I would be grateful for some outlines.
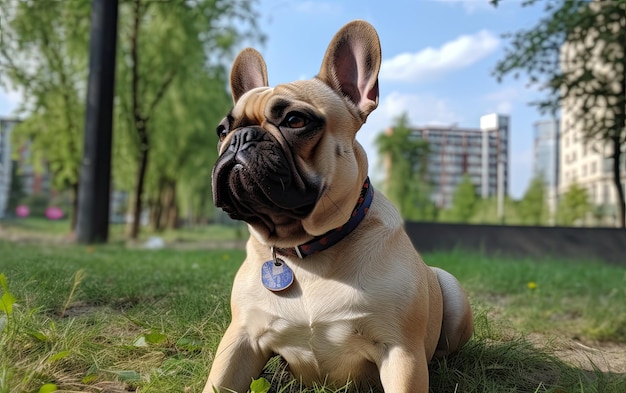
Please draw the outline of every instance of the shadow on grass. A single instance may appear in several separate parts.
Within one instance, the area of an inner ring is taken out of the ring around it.
[[[430,372],[430,392],[553,392],[557,393],[584,392],[626,392],[626,376],[617,374],[589,371],[574,367],[559,359],[554,353],[540,350],[524,339],[516,339],[506,342],[491,342],[485,339],[481,340],[476,339],[471,341],[461,352],[454,356],[433,362]]]
[[[542,392],[565,393],[621,393],[626,392],[626,375],[584,370],[566,363],[550,352],[538,349],[531,343],[521,338],[503,342],[486,339],[474,338],[456,355],[438,360],[434,360],[430,365],[430,393],[470,392],[499,393],[534,393]],[[304,388],[287,372],[288,366],[281,357],[275,357],[268,364],[263,376],[273,384],[270,393],[287,393],[304,392],[311,393],[352,392],[349,386],[336,390],[324,387]],[[370,392],[380,392],[375,389]]]
[[[576,367],[558,358],[558,352],[550,348],[539,348],[524,337],[508,334],[509,330],[488,316],[488,309],[475,305],[475,335],[458,354],[432,361],[429,368],[430,393],[459,393],[463,392],[502,393],[622,393],[626,392],[626,374],[603,372],[597,368],[591,371]],[[351,392],[349,385],[338,390],[324,387],[304,388],[289,373],[287,364],[279,357],[275,357],[268,364],[263,376],[273,384],[270,393],[288,393],[305,392],[310,393]]]

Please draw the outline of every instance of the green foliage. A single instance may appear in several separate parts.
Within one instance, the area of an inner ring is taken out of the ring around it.
[[[0,24],[2,28],[0,43],[0,75],[4,74],[6,78],[0,78],[0,83],[21,89],[26,100],[20,107],[20,112],[28,117],[14,128],[13,139],[16,148],[29,145],[31,163],[37,171],[41,172],[45,165],[53,174],[54,185],[58,189],[63,189],[77,183],[82,143],[82,133],[84,117],[84,85],[86,78],[86,49],[88,42],[89,0],[62,2],[26,2],[14,0],[0,1]]]
[[[231,57],[236,46],[245,38],[258,36],[255,23],[256,15],[252,2],[217,2],[205,0],[192,2],[159,2],[137,0],[120,5],[120,37],[118,54],[117,97],[116,163],[114,170],[117,187],[132,192],[131,212],[137,224],[146,201],[158,206],[162,201],[162,194],[168,191],[176,200],[167,204],[168,214],[176,215],[183,199],[189,211],[206,210],[209,194],[207,172],[211,166],[212,154],[216,138],[212,130],[226,112],[230,101],[225,91],[226,75],[222,61]],[[130,225],[128,233],[131,238],[137,238],[139,225]],[[185,190],[179,193],[177,187],[181,187]]]
[[[444,216],[445,220],[454,222],[467,223],[476,212],[479,200],[476,190],[475,185],[473,184],[469,175],[465,174],[452,195],[452,205],[449,210],[446,211]]]
[[[20,201],[25,195],[22,178],[18,172],[17,162],[13,161],[11,168],[11,179],[7,205],[7,211],[14,212],[18,205]]]
[[[49,205],[49,200],[48,196],[41,194],[33,194],[26,197],[19,201],[19,204],[26,205],[29,209],[29,216],[42,218],[45,217],[45,213],[46,209]]]
[[[42,385],[40,389],[39,388],[38,393],[49,393],[53,392],[58,391],[58,388],[56,384],[51,383],[47,383],[43,385]]]
[[[567,190],[560,200],[557,209],[557,224],[562,225],[571,226],[585,219],[588,213],[590,213],[592,209],[588,196],[587,189],[576,183],[571,183]]]
[[[216,135],[213,130],[230,105],[225,67],[243,41],[263,41],[256,24],[257,14],[254,1],[229,2],[205,0],[191,1],[164,1],[134,0],[120,2],[112,173],[115,189],[137,193],[141,202],[144,188],[151,199],[163,192],[159,185],[165,180],[174,186],[174,208],[206,217],[210,212],[210,170],[215,154]],[[29,2],[6,0],[0,3],[0,84],[22,89],[28,100],[20,107],[25,120],[14,129],[15,146],[30,145],[31,161],[37,171],[51,170],[55,189],[76,189],[82,155],[82,146],[91,5],[91,0]]]
[[[546,202],[546,187],[542,176],[536,176],[531,181],[518,206],[519,216],[522,220],[523,223],[533,225],[540,225],[545,223],[547,218],[548,210]]]
[[[499,217],[498,212],[498,202],[497,197],[491,197],[487,198],[481,198],[477,200],[474,213],[468,223],[475,224],[502,224],[502,217]],[[503,204],[503,215],[504,223],[508,225],[519,225],[524,223],[519,213],[519,202],[514,200],[509,197],[505,197]]]
[[[8,318],[13,312],[13,305],[16,299],[9,290],[8,281],[4,273],[0,273],[0,289],[2,289],[2,295],[0,298],[0,309]]]
[[[264,378],[261,378],[253,380],[250,386],[250,393],[266,393],[270,391],[271,385],[268,380]]]
[[[614,163],[619,163],[626,143],[626,46],[626,0],[596,1],[571,1],[567,0],[547,1],[528,0],[525,5],[540,4],[544,5],[544,17],[533,27],[521,30],[509,36],[510,44],[505,50],[505,57],[495,66],[494,75],[500,80],[511,73],[516,77],[523,73],[527,75],[531,84],[539,85],[547,93],[544,99],[534,102],[541,110],[555,112],[562,108],[567,110],[570,121],[562,131],[567,132],[572,125],[578,128],[587,142],[600,141],[608,146]],[[621,167],[614,164],[612,178],[617,192],[620,226],[626,226],[626,203],[621,181]],[[496,6],[499,1],[492,1]]]
[[[437,214],[436,207],[430,198],[431,191],[428,173],[428,162],[429,146],[427,141],[415,137],[410,130],[408,117],[405,113],[395,119],[391,133],[381,133],[376,141],[379,153],[386,161],[387,168],[385,193],[398,208],[405,219],[414,220],[426,220],[431,221],[435,219]]]

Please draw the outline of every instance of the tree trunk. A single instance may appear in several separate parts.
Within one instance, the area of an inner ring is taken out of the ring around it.
[[[139,233],[141,215],[143,206],[142,201],[144,184],[147,168],[149,144],[148,146],[147,119],[142,115],[141,106],[139,100],[139,82],[140,78],[139,71],[138,42],[139,35],[140,13],[141,4],[140,0],[135,0],[133,8],[133,21],[132,30],[130,36],[130,55],[132,63],[131,71],[132,75],[131,81],[132,111],[134,126],[138,136],[139,142],[139,149],[138,164],[134,195],[134,200],[132,204],[132,219],[127,228],[127,237],[136,241]]]
[[[78,194],[79,184],[80,183],[76,182],[71,185],[71,204],[72,206],[70,220],[70,231],[73,235],[76,229],[78,212]]]
[[[613,179],[617,194],[617,205],[619,228],[626,228],[626,206],[624,190],[621,179],[621,155],[622,157],[621,148],[621,139],[619,134],[613,137],[613,147],[614,151],[613,160]]]
[[[142,141],[141,146],[134,193],[135,197],[133,204],[133,208],[132,212],[133,218],[127,229],[127,237],[134,240],[138,238],[143,205],[142,201],[145,178],[147,172],[148,156],[148,147],[147,134],[144,127],[143,134],[145,138],[145,142]]]
[[[168,185],[169,191],[169,198],[167,202],[167,229],[178,229],[178,217],[179,215],[177,201],[177,195],[176,191],[177,183],[175,180],[171,180]]]
[[[163,186],[161,196],[161,202],[163,207],[160,224],[161,228],[174,229],[177,227],[178,214],[176,200],[176,180],[166,180]]]
[[[149,205],[150,213],[149,224],[151,228],[154,232],[158,232],[160,229],[160,225],[161,205],[158,197],[154,197],[156,198],[149,200]]]
[[[158,187],[153,199],[151,208],[150,223],[152,229],[156,232],[160,231],[162,228],[161,222],[164,209],[162,201],[162,197],[165,181],[161,176],[158,182]]]
[[[626,205],[624,191],[621,179],[621,157],[622,155],[621,146],[626,138],[626,99],[623,97],[626,97],[626,59],[623,58],[626,56],[626,48],[622,48],[622,55],[621,72],[616,73],[620,76],[618,96],[617,114],[615,112],[616,128],[613,137],[614,158],[613,167],[613,178],[617,193],[617,200],[619,220],[619,227],[626,228]],[[622,24],[621,29],[625,29],[624,23],[626,20],[626,15],[622,14],[623,18],[619,19]]]

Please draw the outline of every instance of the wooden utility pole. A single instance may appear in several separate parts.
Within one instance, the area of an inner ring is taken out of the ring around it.
[[[76,230],[77,242],[86,244],[103,243],[108,241],[110,192],[113,102],[114,94],[118,8],[118,0],[93,0],[91,20],[89,70],[86,105],[86,114],[84,138],[84,149],[79,182],[77,226]]]

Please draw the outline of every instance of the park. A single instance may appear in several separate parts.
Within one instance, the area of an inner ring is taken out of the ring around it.
[[[200,392],[205,385],[220,341],[230,322],[233,281],[258,233],[229,208],[220,211],[213,167],[220,154],[215,148],[228,134],[220,121],[242,94],[228,77],[235,54],[245,45],[272,48],[273,28],[271,15],[361,19],[372,15],[321,2],[273,5],[272,1],[212,1],[82,0],[46,3],[11,0],[0,3],[0,166],[0,392]],[[378,79],[372,81],[378,113],[355,136],[368,154],[374,194],[384,193],[398,209],[398,221],[425,262],[454,274],[465,289],[473,314],[474,335],[459,351],[428,364],[429,392],[594,392],[621,393],[626,391],[626,214],[624,188],[626,165],[625,1],[580,3],[529,1],[522,6],[501,0],[485,0],[485,8],[466,1],[433,1],[422,5],[434,13],[452,13],[496,28],[488,14],[511,18],[513,7],[535,21],[500,40],[487,30],[406,56],[383,55],[381,86],[414,83],[411,69],[432,73],[432,80],[479,62],[463,45],[476,45],[474,55],[498,52],[501,60],[489,64],[492,80],[526,77],[539,111],[561,117],[550,154],[551,166],[523,163],[515,114],[482,115],[494,108],[482,102],[480,127],[458,127],[457,118],[467,122],[468,115],[457,115],[451,127],[438,122],[452,118],[446,110],[422,117],[417,107],[425,102],[394,91],[378,100]],[[292,374],[285,359],[276,354],[249,384],[251,393],[355,392],[350,380],[340,387],[318,383],[308,387]],[[401,30],[384,17],[378,27],[385,48],[385,36]],[[14,89],[20,101],[6,114],[2,93]],[[449,54],[455,50],[466,55],[468,64]],[[427,57],[441,69],[434,70],[420,62]],[[267,52],[268,65],[283,57]],[[499,105],[497,111],[515,111],[511,105]],[[363,11],[381,9],[365,1]],[[434,124],[416,128],[413,119]],[[520,187],[520,167],[528,170]],[[297,115],[288,126],[303,124]],[[446,66],[447,57],[458,65]]]
[[[0,365],[3,369],[1,391],[37,391],[47,384],[55,384],[61,391],[116,392],[133,391],[156,392],[199,391],[204,384],[214,351],[229,319],[228,301],[231,282],[245,252],[236,244],[242,240],[233,227],[219,227],[177,231],[163,235],[170,246],[159,250],[124,246],[121,228],[113,231],[111,244],[88,246],[62,244],[64,225],[34,220],[8,226],[4,223],[0,248],[0,265],[4,314],[0,316]],[[475,335],[458,355],[431,365],[431,392],[622,392],[626,387],[625,272],[622,266],[597,261],[550,258],[491,257],[460,250],[435,251],[422,255],[426,261],[454,273],[466,285],[475,315]],[[279,359],[271,361],[263,374],[277,392],[332,392],[322,386],[307,390],[289,377]],[[236,248],[221,248],[214,244],[232,245]]]

